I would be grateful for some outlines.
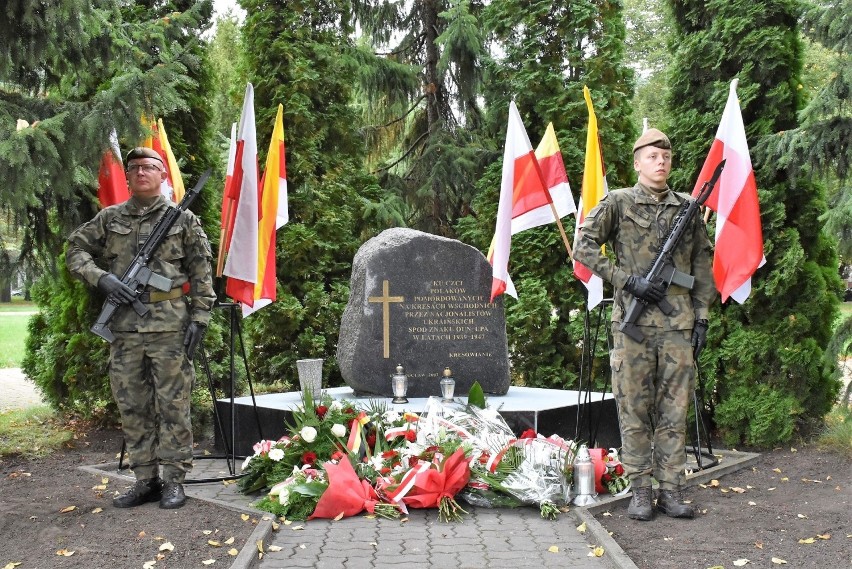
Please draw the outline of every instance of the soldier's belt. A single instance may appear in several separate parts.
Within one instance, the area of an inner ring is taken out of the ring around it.
[[[182,287],[178,287],[166,292],[158,291],[151,291],[145,292],[140,295],[139,300],[144,303],[153,303],[180,298],[184,293]]]

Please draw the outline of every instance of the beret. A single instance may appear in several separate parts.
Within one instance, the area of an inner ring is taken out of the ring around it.
[[[126,157],[125,164],[134,159],[149,158],[155,159],[159,161],[164,164],[164,162],[162,158],[156,151],[151,148],[145,147],[136,147],[129,151]]]
[[[635,142],[633,148],[633,152],[636,152],[637,150],[646,146],[652,146],[664,149],[671,149],[671,144],[667,136],[659,130],[654,128],[650,128],[643,133]]]

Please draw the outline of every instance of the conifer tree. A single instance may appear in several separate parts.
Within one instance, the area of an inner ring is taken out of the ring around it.
[[[637,126],[631,123],[632,72],[624,61],[625,28],[622,3],[590,0],[532,1],[494,0],[485,11],[483,24],[496,43],[494,60],[487,62],[483,91],[488,110],[485,123],[493,141],[489,155],[491,165],[476,185],[479,192],[473,208],[476,214],[459,222],[461,237],[487,252],[494,231],[509,101],[516,100],[533,146],[537,145],[548,122],[553,122],[576,202],[582,185],[588,112],[583,96],[583,85],[589,86],[594,100],[610,188],[632,183],[630,146],[637,135]],[[533,386],[554,387],[577,386],[586,309],[585,288],[573,275],[570,260],[555,223],[513,235],[509,269],[519,294],[519,301],[507,300],[507,327],[516,381]],[[607,375],[606,334],[606,315],[590,314],[590,338],[598,336],[598,351],[592,375],[601,388]],[[562,219],[569,238],[573,242],[574,216]]]
[[[249,80],[254,84],[259,150],[266,153],[278,104],[283,104],[290,222],[277,231],[277,300],[243,321],[251,339],[250,365],[261,382],[283,382],[284,388],[299,386],[295,379],[295,360],[306,357],[325,357],[326,385],[340,385],[342,381],[334,361],[340,319],[347,300],[352,260],[360,244],[392,223],[376,205],[381,195],[375,179],[363,173],[364,146],[357,129],[359,121],[352,104],[353,85],[350,79],[359,70],[350,38],[352,32],[347,1],[288,1],[286,11],[261,0],[240,0],[248,13],[242,30]]]
[[[701,358],[715,409],[715,421],[730,444],[771,445],[788,440],[797,428],[822,418],[831,407],[838,388],[822,358],[838,308],[837,258],[834,245],[821,229],[820,217],[827,211],[822,188],[806,176],[791,175],[775,167],[786,155],[761,146],[761,139],[797,127],[797,114],[801,105],[799,78],[802,68],[802,48],[798,23],[800,4],[794,0],[724,1],[670,1],[675,23],[675,50],[669,105],[671,123],[667,130],[676,151],[672,187],[691,190],[718,127],[731,79],[739,77],[738,92],[758,186],[766,263],[754,276],[752,295],[742,306],[730,301],[711,315],[710,343]]]
[[[65,239],[72,228],[91,218],[97,210],[96,188],[98,167],[113,128],[128,147],[145,136],[140,116],[161,116],[191,106],[193,89],[205,85],[198,68],[201,53],[197,38],[210,16],[211,0],[128,4],[107,0],[90,3],[71,0],[33,3],[13,0],[0,13],[0,49],[5,56],[0,60],[0,175],[6,182],[0,189],[0,206],[22,233],[21,262],[37,266],[42,275],[33,296],[42,311],[31,321],[23,370],[36,382],[47,400],[59,408],[90,415],[114,408],[106,376],[106,350],[103,342],[88,331],[103,298],[69,277],[61,255]],[[205,122],[203,113],[191,114],[193,122],[183,133],[180,126],[169,130],[170,139],[179,154],[181,147],[201,149]],[[211,160],[203,150],[195,150],[200,164]],[[20,118],[20,130],[13,129]]]
[[[472,0],[411,2],[404,0],[393,0],[383,2],[353,1],[354,15],[363,35],[357,54],[362,65],[359,71],[359,93],[371,149],[370,162],[380,177],[380,183],[405,203],[404,223],[414,228],[453,238],[455,221],[469,212],[475,184],[483,159],[477,132],[481,122],[481,111],[477,98],[481,92],[481,59],[485,52],[480,18],[483,3]]]

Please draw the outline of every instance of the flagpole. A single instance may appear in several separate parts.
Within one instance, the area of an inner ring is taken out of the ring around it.
[[[234,199],[227,199],[226,214],[224,221],[221,225],[220,240],[220,244],[217,259],[216,277],[221,277],[223,272],[223,267],[226,250],[226,238],[230,230],[230,222]]]

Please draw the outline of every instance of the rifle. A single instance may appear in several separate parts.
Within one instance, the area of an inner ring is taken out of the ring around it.
[[[198,195],[210,176],[211,170],[209,169],[203,173],[194,187],[186,193],[177,207],[168,206],[166,212],[156,224],[138,252],[125,271],[121,279],[124,284],[135,291],[135,297],[131,304],[133,308],[139,316],[144,316],[150,311],[140,299],[147,285],[166,293],[171,290],[173,281],[155,273],[147,266],[151,258],[158,248],[165,240],[169,231],[179,218],[182,212],[186,211],[191,204]],[[115,337],[109,329],[108,325],[121,305],[111,294],[106,300],[96,321],[90,330],[110,343],[114,341]]]
[[[723,159],[716,168],[710,180],[704,183],[696,199],[690,200],[682,205],[662,246],[651,266],[646,273],[645,277],[648,281],[661,283],[667,291],[672,283],[691,290],[696,278],[677,269],[673,261],[673,250],[675,249],[692,219],[711,194],[727,161]],[[639,343],[644,342],[644,335],[636,324],[638,320],[649,304],[645,301],[634,297],[626,310],[624,319],[618,329]],[[675,309],[664,296],[657,304],[660,310],[667,315]]]

